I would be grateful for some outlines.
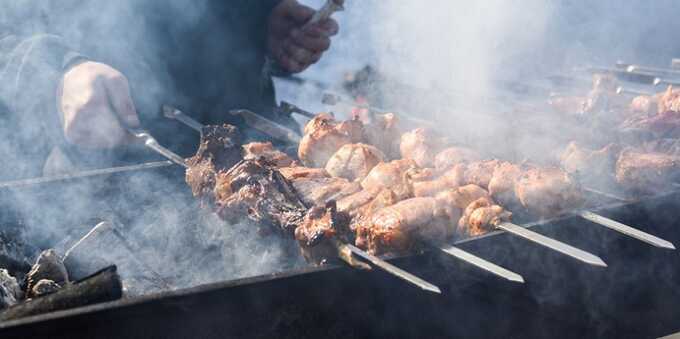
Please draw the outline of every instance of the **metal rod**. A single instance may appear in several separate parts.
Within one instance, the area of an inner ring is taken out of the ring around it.
[[[605,197],[609,199],[620,201],[624,201],[629,202],[633,200],[627,198],[621,197],[617,195],[605,192],[595,189],[587,187],[584,187],[583,190],[587,192]]]
[[[247,125],[264,133],[272,137],[283,141],[287,141],[293,144],[298,144],[301,140],[300,136],[292,130],[259,115],[251,111],[243,109],[235,110],[230,111],[230,114],[240,116],[244,119]]]
[[[295,113],[309,118],[313,118],[317,115],[313,113],[302,109],[295,105],[285,101],[281,101],[279,108],[280,111],[286,114],[287,114]]]
[[[350,244],[343,244],[352,251],[352,253],[368,261],[374,265],[399,278],[424,290],[439,294],[441,294],[441,290],[436,286],[416,276],[393,265]]]
[[[589,221],[606,227],[631,237],[660,248],[675,250],[675,246],[670,242],[632,227],[589,211],[578,211],[576,214]]]
[[[454,246],[444,246],[438,248],[443,252],[475,266],[495,275],[510,281],[521,283],[525,282],[524,278],[520,275],[495,264]]]
[[[648,92],[637,90],[621,87],[623,86],[618,86],[616,90],[617,95],[618,94],[627,94],[639,96],[642,95],[651,96],[654,94]]]
[[[183,158],[166,148],[160,145],[152,135],[148,131],[141,129],[137,129],[126,127],[127,131],[133,136],[143,143],[147,147],[171,161],[183,167],[188,168],[188,166]]]
[[[182,111],[176,108],[169,105],[162,105],[162,110],[163,114],[166,118],[171,119],[177,120],[189,127],[201,133],[204,125],[183,113]]]
[[[523,238],[566,255],[593,266],[607,267],[607,265],[602,259],[595,255],[572,246],[532,231],[524,227],[506,222],[495,225],[498,228],[507,232]]]
[[[305,26],[317,23],[321,21],[325,20],[329,18],[336,12],[344,10],[343,3],[344,5],[344,0],[327,0],[323,6],[319,9],[305,25]]]

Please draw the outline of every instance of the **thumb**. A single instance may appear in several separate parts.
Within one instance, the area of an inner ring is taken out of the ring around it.
[[[140,121],[130,93],[129,85],[123,76],[120,77],[114,77],[107,82],[106,89],[109,101],[114,111],[122,121],[124,123],[129,127],[140,127]]]
[[[296,1],[291,1],[287,12],[287,16],[299,25],[302,25],[308,22],[313,16],[316,12],[315,10],[307,6],[301,4]]]

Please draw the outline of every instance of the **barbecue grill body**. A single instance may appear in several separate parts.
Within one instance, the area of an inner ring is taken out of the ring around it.
[[[494,235],[459,244],[463,248],[522,274],[528,282],[523,285],[503,281],[435,252],[393,259],[394,263],[440,286],[444,294],[436,295],[418,290],[379,271],[363,272],[340,266],[304,269],[196,287],[189,289],[108,303],[32,317],[0,324],[0,338],[49,337],[150,338],[295,337],[523,337],[656,337],[680,330],[680,292],[676,289],[680,282],[680,260],[676,252],[657,249],[575,218],[567,218],[558,222],[535,228],[541,232],[600,255],[610,266],[606,269],[587,266],[506,234]],[[659,235],[680,245],[675,216],[680,205],[679,195],[673,194],[601,213]],[[104,191],[122,193],[109,187],[134,183],[138,173],[120,173],[105,178],[93,177],[44,184],[39,187],[22,187],[2,194],[14,197],[29,194],[36,198],[41,192],[70,187],[98,183]],[[148,199],[128,196],[129,203]],[[175,175],[172,169],[153,169]],[[15,213],[3,213],[8,218]]]

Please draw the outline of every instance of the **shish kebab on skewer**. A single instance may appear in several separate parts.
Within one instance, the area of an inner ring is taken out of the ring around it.
[[[493,274],[512,281],[519,282],[524,282],[523,278],[517,274],[483,259],[452,246],[441,248],[448,254],[477,266]],[[300,178],[317,178],[321,180],[329,179],[324,182],[329,190],[332,194],[333,182],[330,178],[326,178],[327,174],[325,169],[313,169],[302,167],[285,167],[279,169],[284,177],[293,179],[297,177]],[[244,158],[249,159],[253,159],[262,154],[269,153],[268,159],[280,159],[288,157],[272,149],[271,144],[251,143],[244,146]],[[352,246],[351,249],[353,253],[368,260],[377,266],[392,272],[393,268],[386,266],[386,263]],[[338,208],[344,211],[354,202],[363,198],[360,195],[367,192],[357,192],[338,201]],[[164,106],[163,111],[165,116],[172,119],[178,116],[188,117],[177,109],[169,106]],[[304,192],[312,192],[316,187],[313,185],[305,185],[304,180],[296,186]],[[312,204],[322,201],[325,193],[324,190],[318,189],[321,192],[317,198],[307,202],[308,204]],[[280,165],[287,166],[291,164],[292,160],[281,161],[273,160]],[[368,199],[375,198],[369,194]],[[339,180],[342,185],[344,180]],[[266,152],[261,148],[267,148]],[[345,179],[344,183],[348,183]]]
[[[441,205],[447,206],[447,196],[405,199],[388,195],[386,199],[392,202],[381,202],[379,198],[372,200],[372,204],[378,204],[377,214],[368,222],[382,224],[387,233],[370,234],[372,227],[358,228],[357,243],[375,253],[380,253],[383,242],[387,249],[404,249],[413,242],[408,240],[413,234],[427,229],[428,224],[436,224],[446,227],[458,221],[453,215],[449,221],[440,219],[445,212],[433,213]],[[322,126],[331,126],[329,116],[321,114],[305,126],[306,133],[299,151],[300,158],[309,165],[319,165],[326,162],[327,158],[331,156],[338,145],[337,141],[344,139],[346,147],[352,148],[351,133],[362,131],[361,121],[350,121],[338,124],[338,129],[327,130],[314,137],[314,130]],[[485,214],[485,211],[495,211],[499,209],[502,215],[509,216],[508,212],[502,213],[501,206],[477,206],[482,209],[473,219],[485,224],[493,223],[495,228],[502,228],[509,232],[525,238],[590,264],[601,266],[606,266],[600,258],[562,243],[546,238],[527,230],[518,230],[509,224],[502,223],[501,217]],[[379,191],[381,187],[370,187],[373,180],[379,186],[381,181],[398,181],[402,173],[397,173],[412,164],[417,168],[411,159],[402,159],[374,167],[361,184],[365,190],[338,200],[338,209],[345,210],[344,206],[353,204],[344,201],[353,199],[357,195],[366,195],[375,188]],[[384,135],[373,135],[368,138],[378,144],[389,153],[391,147],[385,143]],[[473,199],[456,206],[453,197],[449,202],[453,202],[448,209],[454,213],[457,208],[460,213]],[[459,258],[466,259],[448,248],[440,248],[446,252]],[[465,200],[465,188],[460,192],[451,192]],[[380,130],[379,126],[366,127],[367,132]],[[319,143],[314,145],[308,141],[318,139]],[[371,204],[357,204],[371,209]],[[359,238],[368,238],[368,244]],[[383,120],[382,128],[387,127]],[[397,187],[382,187],[392,189]],[[485,217],[490,220],[482,221]],[[479,187],[480,192],[485,190]],[[388,189],[387,192],[395,193]],[[398,229],[405,226],[404,230]],[[463,228],[469,227],[463,224]]]
[[[589,211],[575,210],[574,214],[594,223],[611,229],[628,236],[632,237],[660,248],[675,249],[673,244],[665,240],[632,227],[610,219]],[[594,189],[585,187],[581,189],[589,192],[622,201],[624,200],[623,198]],[[331,104],[347,100],[338,95],[326,94],[324,97],[324,103]],[[372,111],[372,107],[368,105],[361,106]],[[382,112],[382,109],[377,109],[376,112]]]

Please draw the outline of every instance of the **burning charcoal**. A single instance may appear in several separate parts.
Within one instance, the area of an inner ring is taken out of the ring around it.
[[[122,284],[119,276],[117,272],[116,266],[110,266],[82,280],[66,286],[53,293],[18,304],[0,313],[0,321],[5,321],[40,314],[105,302],[116,300],[122,298]]]
[[[41,297],[46,295],[51,294],[59,290],[61,287],[60,285],[51,280],[46,279],[42,279],[35,284],[31,291],[31,295],[34,297]]]
[[[61,259],[54,250],[50,249],[42,252],[34,265],[26,277],[26,297],[30,298],[34,297],[33,292],[34,288],[39,281],[44,279],[51,280],[59,285],[63,285],[69,282],[68,273]]]
[[[7,270],[3,269],[0,269],[0,310],[4,309],[17,303],[22,293],[19,285],[16,279],[9,274]]]

